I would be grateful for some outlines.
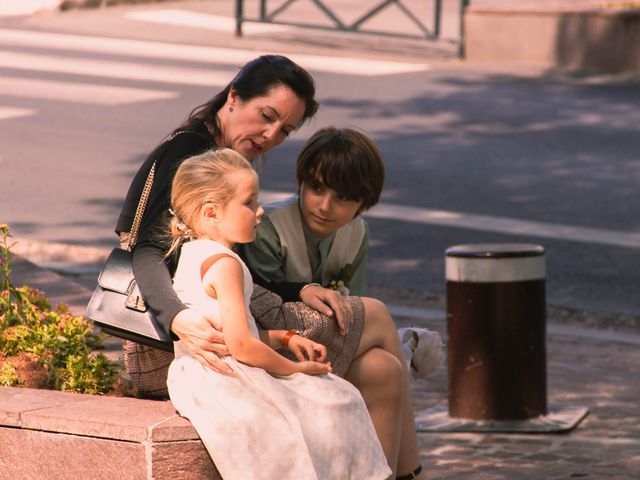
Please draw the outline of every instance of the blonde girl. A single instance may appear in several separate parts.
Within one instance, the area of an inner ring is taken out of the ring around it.
[[[224,480],[255,478],[268,479],[386,479],[391,473],[362,398],[350,383],[330,373],[332,367],[325,362],[326,348],[292,331],[279,330],[259,331],[249,309],[253,284],[248,269],[233,250],[236,244],[252,241],[263,212],[257,201],[259,179],[250,164],[239,154],[229,148],[205,153],[186,159],[176,172],[171,191],[172,218],[170,228],[172,239],[170,253],[181,251],[173,286],[184,304],[200,311],[223,331],[230,356],[223,358],[232,373],[226,374],[209,369],[176,340],[175,359],[169,368],[168,387],[171,400],[178,411],[192,422]],[[275,350],[289,349],[299,361],[290,361]]]

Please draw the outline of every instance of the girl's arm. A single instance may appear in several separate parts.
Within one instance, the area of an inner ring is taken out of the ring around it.
[[[132,256],[133,271],[139,287],[147,303],[166,333],[172,333],[172,323],[177,314],[186,308],[173,289],[171,277],[176,264],[167,265],[164,256],[164,247],[158,243],[158,233],[166,230],[167,213],[170,207],[170,194],[171,184],[177,167],[183,159],[201,152],[209,145],[209,141],[195,132],[188,132],[176,136],[171,140],[162,143],[152,152],[136,174],[127,194],[124,206],[116,227],[116,231],[129,231],[144,183],[154,160],[156,161],[155,175],[147,205],[143,214],[136,246]]]
[[[259,333],[261,341],[275,350],[283,348],[286,348],[294,354],[300,363],[308,359],[320,362],[326,361],[326,347],[305,337],[298,333],[287,330],[259,330]],[[289,337],[285,346],[283,341],[288,334]]]
[[[270,373],[278,375],[290,375],[294,373],[322,374],[330,371],[330,365],[312,361],[293,362],[280,355],[260,340],[252,335],[249,327],[244,297],[243,272],[241,265],[234,257],[224,256],[215,261],[208,269],[203,277],[203,283],[208,293],[219,301],[220,307],[220,315],[226,344],[232,356],[243,363],[264,369]]]

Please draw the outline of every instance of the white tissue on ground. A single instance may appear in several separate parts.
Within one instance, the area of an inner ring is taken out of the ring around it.
[[[407,327],[398,330],[399,338],[413,378],[416,379],[425,378],[432,373],[443,363],[444,357],[444,345],[441,337],[439,333],[426,328]]]

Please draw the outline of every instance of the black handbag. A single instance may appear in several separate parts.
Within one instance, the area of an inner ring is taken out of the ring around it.
[[[153,314],[148,308],[134,278],[132,267],[131,251],[136,242],[140,223],[146,206],[153,181],[155,170],[155,161],[147,178],[139,201],[131,230],[128,236],[124,235],[124,248],[115,248],[111,253],[102,269],[98,278],[98,284],[88,304],[85,315],[89,319],[104,332],[113,336],[171,352],[173,348],[173,342],[171,338],[162,328]]]

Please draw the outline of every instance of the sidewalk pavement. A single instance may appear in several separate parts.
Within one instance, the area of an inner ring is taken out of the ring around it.
[[[636,332],[591,329],[568,324],[565,318],[559,318],[551,308],[547,321],[547,353],[548,401],[550,409],[586,406],[591,412],[575,429],[567,433],[541,434],[419,432],[420,451],[432,479],[562,479],[581,478],[604,479],[637,479],[640,467],[640,385],[636,369],[640,363],[640,335]],[[82,314],[90,295],[95,271],[67,268],[64,276],[17,256],[13,264],[12,282],[17,286],[25,284],[42,289],[54,303],[66,302],[76,314]],[[406,292],[373,289],[372,294],[387,302],[399,328],[405,326],[426,327],[440,332],[446,341],[445,308],[442,297],[432,296],[419,298]],[[414,408],[418,416],[427,409],[447,408],[447,374],[444,366],[427,379],[414,382]],[[119,340],[112,339],[106,343],[107,354],[114,360],[119,358]],[[83,258],[87,258],[87,250],[77,249]],[[84,285],[76,283],[79,277]],[[65,253],[73,254],[74,248]]]

